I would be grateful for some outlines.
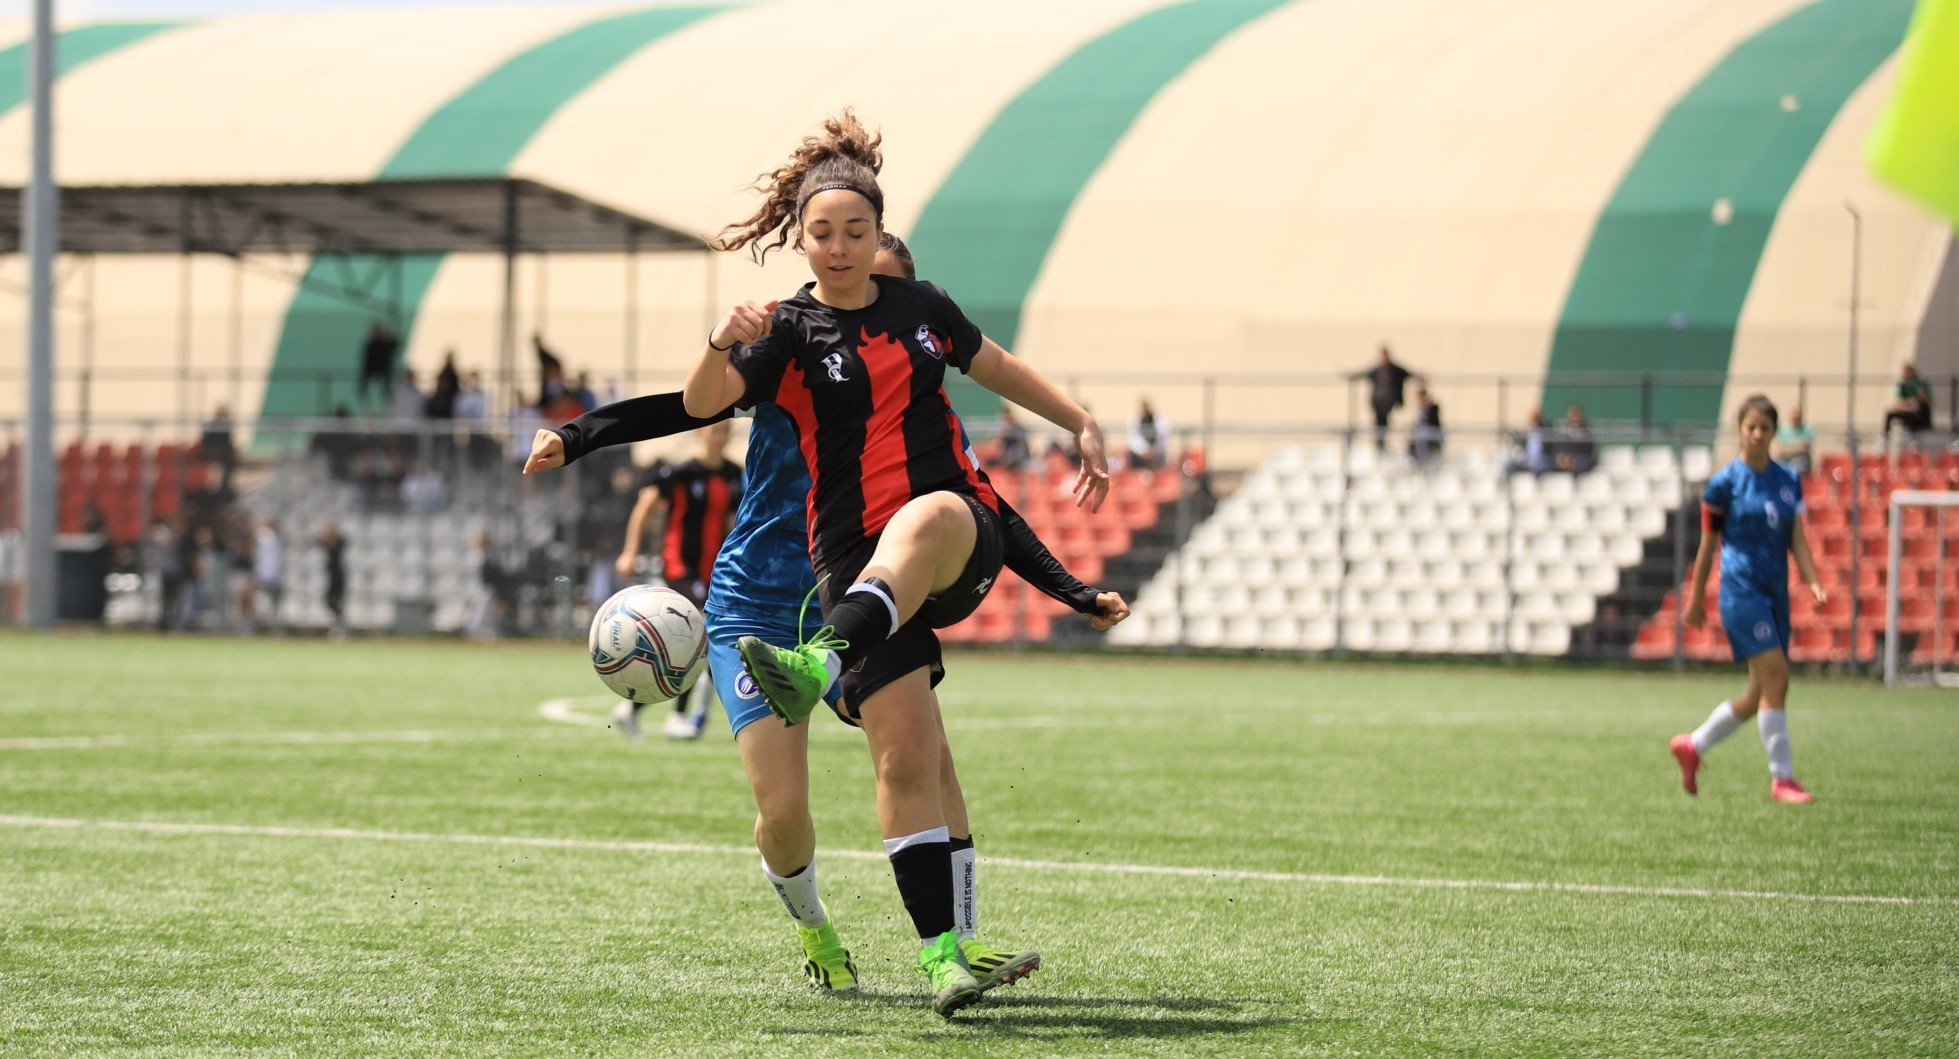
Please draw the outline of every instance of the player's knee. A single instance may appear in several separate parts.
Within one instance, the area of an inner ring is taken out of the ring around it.
[[[934,546],[948,542],[956,537],[961,528],[960,521],[972,518],[962,502],[954,494],[939,492],[910,500],[892,519],[889,529],[895,529],[912,539],[929,546]]]
[[[882,756],[877,763],[877,777],[880,787],[890,794],[901,797],[924,797],[939,798],[942,792],[938,756],[936,752],[930,754],[908,753],[893,753]]]

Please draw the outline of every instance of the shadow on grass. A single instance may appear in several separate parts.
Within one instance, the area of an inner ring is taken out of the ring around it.
[[[931,1019],[930,1030],[961,1028],[1005,1037],[1118,1039],[1139,1038],[1190,1038],[1227,1035],[1277,1026],[1320,1023],[1328,1020],[1303,1017],[1258,1014],[1255,1003],[1196,997],[1103,997],[990,994],[984,1002],[967,1008],[943,1023],[931,1017],[927,998],[917,993],[877,993],[865,991],[855,995],[855,1001],[897,1008],[912,1008]],[[852,1035],[849,1031],[801,1026],[764,1029],[769,1035]],[[889,1030],[866,1029],[863,1034],[882,1036]]]

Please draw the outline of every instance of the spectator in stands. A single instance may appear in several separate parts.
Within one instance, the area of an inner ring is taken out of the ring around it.
[[[220,404],[216,409],[212,418],[205,423],[199,443],[199,453],[201,458],[221,468],[222,488],[229,493],[238,458],[233,433],[233,424],[228,406]]]
[[[1552,466],[1551,446],[1547,441],[1544,417],[1541,409],[1533,409],[1528,418],[1525,430],[1513,436],[1514,452],[1507,466],[1508,473],[1526,472],[1540,476]]]
[[[1588,425],[1587,417],[1581,406],[1574,404],[1567,408],[1565,420],[1558,430],[1552,446],[1553,465],[1556,469],[1574,474],[1584,474],[1593,469],[1597,462],[1597,446]]]
[[[1031,457],[1031,450],[1027,431],[1013,416],[1011,404],[1002,401],[995,429],[998,446],[996,458],[1000,466],[1007,468],[1016,468],[1027,463]]]
[[[143,564],[146,578],[158,588],[156,627],[159,632],[178,628],[182,608],[185,579],[185,556],[181,546],[179,529],[171,520],[155,517],[143,541]]]
[[[346,541],[341,535],[337,523],[329,521],[324,527],[318,542],[324,554],[325,591],[324,603],[331,616],[330,634],[337,639],[345,636],[346,624],[344,609],[347,584],[345,557]]]
[[[488,396],[483,386],[480,372],[472,370],[465,378],[457,395],[454,407],[454,414],[457,419],[477,423],[487,421],[489,414],[489,403]]]
[[[1147,397],[1140,400],[1139,410],[1129,423],[1129,461],[1131,466],[1152,471],[1164,465],[1170,428],[1169,421],[1154,411]]]
[[[418,464],[414,470],[403,478],[400,487],[401,504],[408,513],[422,515],[439,513],[446,508],[446,491],[444,481],[440,473],[426,464]]]
[[[257,527],[252,552],[253,578],[258,596],[256,616],[282,635],[285,630],[279,611],[283,595],[284,565],[283,542],[277,521],[268,518]]]
[[[244,513],[234,510],[228,514],[224,522],[222,537],[228,568],[224,591],[228,617],[225,626],[228,631],[236,630],[250,635],[255,626],[254,610],[257,597],[255,574],[255,535],[249,519]]]
[[[1918,377],[1914,364],[1906,363],[1901,368],[1900,377],[1895,387],[1895,398],[1887,413],[1884,430],[1887,437],[1892,435],[1894,427],[1901,428],[1909,441],[1911,436],[1930,429],[1933,417],[1932,392],[1928,384]]]
[[[422,421],[426,411],[426,398],[417,385],[412,370],[402,369],[392,392],[389,409],[389,418],[400,424],[407,424]]]
[[[426,399],[423,414],[428,419],[446,420],[456,418],[455,405],[460,392],[460,378],[454,363],[455,351],[451,349],[445,352],[445,360]]]
[[[1411,431],[1409,445],[1409,455],[1417,466],[1427,466],[1439,459],[1443,452],[1444,435],[1439,404],[1433,401],[1425,386],[1418,385],[1416,391],[1416,404],[1417,420]]]
[[[1389,418],[1392,412],[1403,405],[1405,386],[1408,380],[1417,376],[1393,361],[1390,347],[1384,343],[1379,347],[1378,362],[1373,368],[1358,372],[1349,377],[1354,379],[1367,378],[1370,386],[1370,401],[1374,414],[1376,451],[1384,451]]]
[[[379,320],[371,322],[367,339],[362,352],[361,371],[356,393],[357,403],[365,404],[370,385],[380,392],[382,399],[390,397],[390,381],[393,377],[395,361],[400,342]]]
[[[498,561],[487,534],[479,531],[472,540],[471,557],[479,573],[479,582],[466,627],[472,636],[494,640],[501,632],[505,616],[509,610],[512,591],[511,578]]]
[[[573,385],[569,387],[569,391],[579,406],[578,416],[598,408],[597,396],[589,384],[589,373],[581,371],[577,376]]]
[[[335,408],[331,424],[315,433],[309,444],[309,452],[320,457],[326,464],[329,474],[336,481],[348,481],[355,453],[359,446],[358,438],[351,432],[351,410],[344,404]]]
[[[1807,477],[1812,471],[1812,453],[1815,437],[1814,431],[1805,424],[1801,406],[1793,406],[1790,411],[1789,421],[1778,429],[1775,440],[1776,458],[1799,477]]]

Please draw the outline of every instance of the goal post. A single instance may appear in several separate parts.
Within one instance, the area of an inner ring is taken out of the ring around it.
[[[1948,622],[1945,611],[1948,570],[1948,531],[1959,531],[1959,491],[1896,490],[1891,494],[1889,504],[1884,671],[1885,684],[1929,683],[1935,686],[1959,687],[1959,657],[1955,657],[1952,622]],[[1929,573],[1930,591],[1928,613],[1905,615],[1903,585],[1908,573],[1914,586]],[[1911,656],[1904,656],[1904,640],[1908,634],[1915,638]],[[1919,542],[1930,541],[1929,549]]]

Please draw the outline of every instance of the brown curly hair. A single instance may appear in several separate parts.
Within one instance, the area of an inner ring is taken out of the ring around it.
[[[837,116],[824,120],[822,134],[806,137],[784,165],[759,177],[754,185],[765,199],[753,215],[727,227],[709,243],[716,250],[732,251],[747,247],[758,264],[764,261],[768,252],[789,245],[801,250],[800,217],[810,198],[820,190],[840,186],[856,191],[872,203],[881,228],[884,200],[876,178],[882,164],[881,135],[866,128],[848,107]]]

